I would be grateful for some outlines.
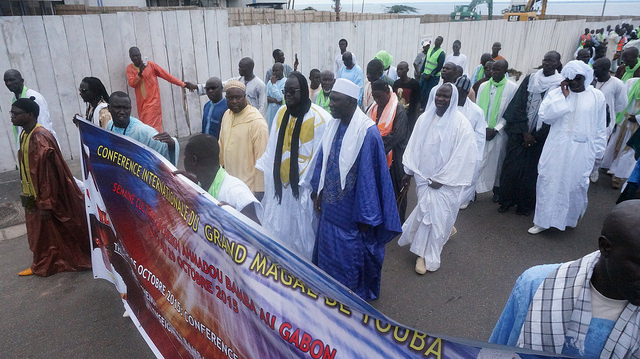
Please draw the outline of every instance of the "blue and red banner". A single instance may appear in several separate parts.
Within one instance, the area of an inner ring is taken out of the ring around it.
[[[126,309],[150,347],[158,357],[197,358],[415,358],[540,357],[532,353],[513,352],[511,348],[476,342],[432,336],[401,325],[388,318],[322,271],[265,234],[261,227],[227,206],[220,207],[215,200],[199,187],[180,175],[174,174],[175,167],[152,150],[128,138],[111,133],[84,121],[79,121],[88,216],[93,246],[94,275],[112,281],[122,297]]]

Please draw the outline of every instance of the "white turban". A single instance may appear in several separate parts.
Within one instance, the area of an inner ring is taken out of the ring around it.
[[[577,75],[581,75],[585,77],[585,88],[591,84],[593,80],[593,69],[586,64],[582,61],[578,60],[574,60],[567,63],[563,68],[561,74],[564,77],[570,80],[574,80]]]
[[[360,87],[349,80],[342,78],[336,80],[332,89],[332,92],[337,92],[348,96],[353,98],[357,100],[360,95]]]

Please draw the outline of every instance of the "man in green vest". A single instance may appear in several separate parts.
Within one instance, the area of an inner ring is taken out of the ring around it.
[[[427,103],[431,89],[439,83],[440,77],[440,72],[444,64],[446,55],[444,51],[441,47],[443,40],[442,36],[439,36],[435,39],[434,46],[427,51],[421,74],[421,107],[424,109]]]

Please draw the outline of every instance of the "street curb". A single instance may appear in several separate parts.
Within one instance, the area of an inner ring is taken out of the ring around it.
[[[0,229],[0,241],[9,240],[18,238],[27,234],[27,231],[25,223],[20,223],[22,224],[19,224]]]

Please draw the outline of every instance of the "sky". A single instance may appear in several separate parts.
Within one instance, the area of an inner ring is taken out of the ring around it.
[[[458,5],[470,3],[472,1],[458,0],[399,0],[396,2],[388,0],[366,0],[366,3],[376,3],[388,5],[390,6],[396,4],[425,3],[429,2],[442,3],[449,3]],[[572,2],[579,3],[602,4],[604,0],[562,0],[560,1],[548,0],[548,4],[557,2],[562,3]],[[332,0],[295,0],[296,8],[303,4],[319,4],[323,3],[332,4]],[[606,0],[609,2],[620,2],[629,3],[638,2],[638,0]],[[343,5],[350,4],[352,0],[342,0]],[[509,2],[509,0],[495,0],[493,1],[501,3],[505,2]],[[362,0],[357,0],[354,2],[361,4]]]
[[[418,13],[427,13],[440,14],[447,13],[453,10],[454,5],[470,4],[471,0],[364,0],[365,5],[365,12],[380,12],[384,11],[384,6],[389,6],[397,4],[404,4],[418,8]],[[548,0],[548,13],[561,14],[600,15],[604,0]],[[640,6],[637,6],[639,0],[607,0],[606,11],[605,15],[621,15],[640,16]],[[330,10],[333,3],[331,0],[295,0],[295,9],[302,9],[307,6],[311,6],[319,10]],[[363,0],[341,0],[343,11],[351,11],[352,7],[355,12],[360,12],[363,2]],[[509,0],[494,0],[494,13],[500,13],[503,8],[505,8]],[[481,4],[480,9],[486,9],[487,4]],[[434,3],[439,5],[430,7],[428,3]]]

